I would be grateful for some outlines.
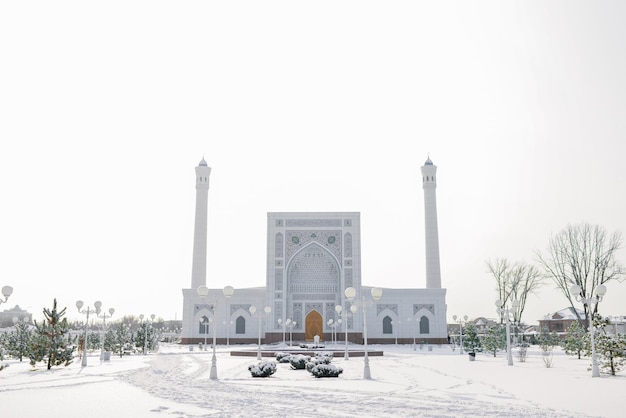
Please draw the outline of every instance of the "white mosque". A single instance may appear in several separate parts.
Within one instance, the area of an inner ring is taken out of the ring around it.
[[[196,204],[191,287],[183,290],[183,313],[182,344],[202,343],[207,336],[213,339],[214,331],[218,344],[256,343],[259,336],[264,343],[283,341],[284,333],[291,334],[293,341],[312,341],[316,335],[322,340],[330,340],[334,330],[339,341],[343,341],[347,332],[348,341],[362,344],[364,329],[369,343],[414,342],[447,343],[445,290],[441,286],[436,199],[436,167],[429,158],[421,168],[425,208],[426,288],[391,289],[382,287],[382,295],[361,283],[361,241],[359,212],[268,212],[266,282],[264,287],[237,289],[231,294],[232,288],[208,289],[206,278],[208,189],[211,169],[203,158],[196,168]]]

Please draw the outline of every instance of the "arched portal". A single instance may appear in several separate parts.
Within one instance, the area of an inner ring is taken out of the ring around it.
[[[419,322],[420,334],[428,334],[429,332],[429,320],[426,316],[422,316]]]
[[[393,322],[391,317],[387,316],[386,315],[383,319],[383,334],[392,334],[393,332]]]
[[[323,336],[323,320],[321,314],[314,310],[306,316],[305,325],[305,340],[313,340],[316,335],[320,336],[321,340]]]
[[[236,320],[236,334],[245,334],[246,322],[244,317],[243,316],[239,316]]]
[[[330,309],[334,309],[334,306],[341,303],[341,265],[334,254],[318,242],[310,242],[298,250],[286,264],[286,312],[286,316],[296,321],[298,330],[305,330],[305,339],[312,339],[314,335],[323,336],[323,320],[320,326],[314,333],[309,333],[307,317],[297,317],[297,312],[309,312],[315,309],[318,313]],[[311,237],[319,238],[313,231]]]

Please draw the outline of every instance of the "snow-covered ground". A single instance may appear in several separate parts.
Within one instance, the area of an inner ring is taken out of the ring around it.
[[[494,358],[486,354],[478,354],[474,362],[447,346],[413,351],[411,346],[377,345],[370,348],[384,351],[384,357],[370,357],[371,380],[363,380],[363,358],[334,358],[333,363],[345,369],[341,377],[317,379],[304,370],[291,370],[288,364],[278,364],[278,371],[271,378],[252,378],[246,367],[257,358],[230,356],[229,349],[218,345],[217,358],[218,380],[209,380],[212,351],[189,351],[188,346],[162,345],[157,354],[113,357],[110,362],[100,363],[98,353],[89,356],[89,366],[82,368],[78,359],[68,367],[58,367],[48,371],[43,364],[33,372],[28,362],[4,361],[11,366],[0,372],[0,412],[3,417],[248,417],[349,417],[356,416],[389,417],[426,416],[448,417],[471,416],[494,417],[572,417],[589,416],[622,417],[626,414],[622,399],[626,386],[626,375],[624,371],[613,377],[591,378],[588,359],[578,360],[555,350],[552,368],[546,368],[538,350],[532,347],[526,361],[508,367],[503,353]]]

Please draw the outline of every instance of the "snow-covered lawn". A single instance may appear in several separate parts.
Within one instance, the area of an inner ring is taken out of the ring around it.
[[[209,380],[212,351],[189,351],[188,346],[162,345],[158,354],[112,357],[111,361],[101,364],[97,353],[90,355],[88,367],[82,368],[78,359],[68,367],[57,367],[49,371],[42,365],[33,372],[28,362],[4,361],[11,366],[0,372],[0,410],[3,417],[230,417],[234,416],[275,417],[347,417],[360,416],[383,417],[432,416],[443,417],[476,416],[543,417],[590,416],[625,417],[622,397],[626,388],[626,375],[624,371],[613,377],[591,378],[588,359],[578,360],[555,350],[552,368],[546,368],[538,350],[532,347],[525,363],[515,362],[514,366],[507,366],[503,353],[496,358],[486,354],[478,354],[474,362],[446,346],[414,351],[410,346],[378,345],[371,348],[384,351],[384,357],[370,357],[371,380],[363,380],[363,358],[335,358],[332,362],[345,370],[338,378],[315,378],[305,370],[291,370],[288,363],[278,364],[278,371],[271,378],[252,378],[247,366],[256,362],[256,357],[230,357],[227,347],[219,346],[217,356],[218,380]]]

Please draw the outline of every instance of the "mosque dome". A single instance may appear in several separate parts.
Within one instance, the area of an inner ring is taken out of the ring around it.
[[[203,157],[199,164],[199,166],[205,167],[209,166],[208,165],[204,158]]]
[[[423,164],[426,165],[434,165],[430,158],[428,156],[427,159],[425,163]]]

